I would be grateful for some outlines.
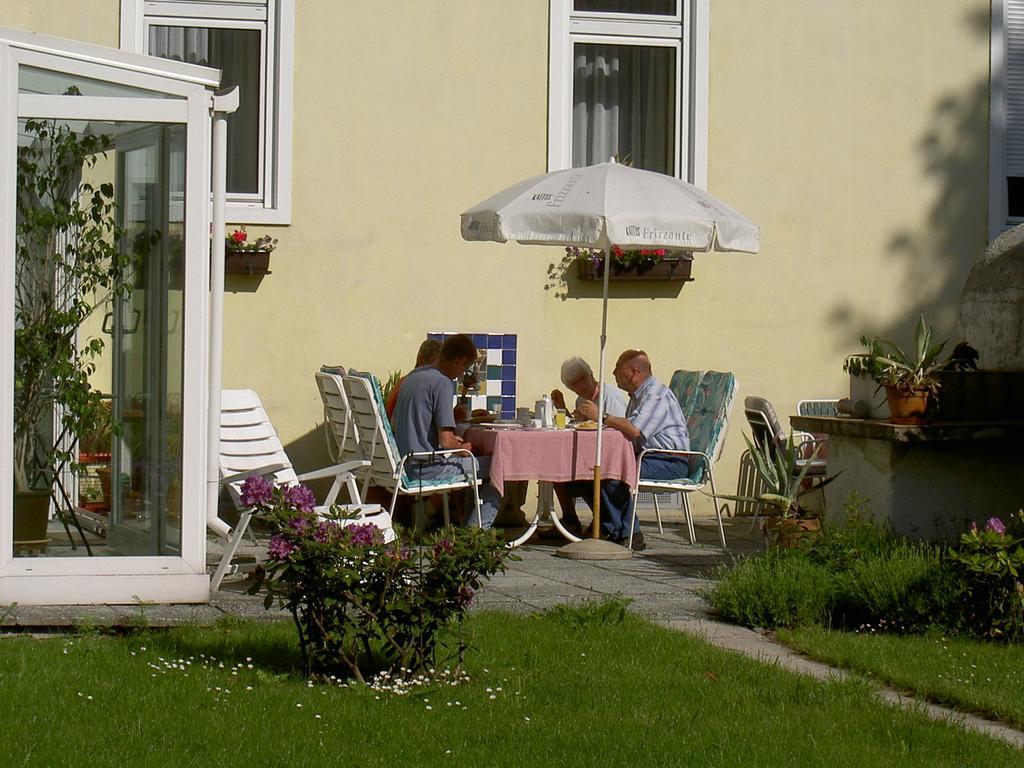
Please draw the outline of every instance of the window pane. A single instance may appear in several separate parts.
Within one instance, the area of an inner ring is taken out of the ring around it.
[[[67,95],[71,89],[77,90],[77,95],[96,97],[181,98],[172,94],[151,91],[111,82],[33,67],[20,66],[18,72],[18,85],[19,93],[44,95]]]
[[[262,67],[262,34],[261,30],[164,26],[150,26],[149,39],[149,54],[164,58],[216,68],[222,71],[221,88],[240,87],[240,107],[228,119],[228,154],[227,193],[260,193],[260,152],[263,108],[260,83]]]
[[[574,46],[573,122],[573,167],[579,167],[607,161],[612,157],[638,168],[670,174],[675,173],[675,104],[676,100],[675,49],[667,47],[587,44],[579,43]]]
[[[1024,217],[1024,177],[1007,177],[1008,216],[1013,218]]]
[[[574,10],[580,12],[619,13],[654,15],[677,16],[677,0],[574,0]]]

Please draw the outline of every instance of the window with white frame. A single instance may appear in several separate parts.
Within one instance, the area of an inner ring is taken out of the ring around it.
[[[121,48],[222,70],[221,88],[239,87],[240,108],[228,118],[227,218],[231,223],[290,223],[294,0],[121,0]]]
[[[550,7],[549,170],[590,165],[613,158],[639,168],[671,174],[702,186],[706,183],[708,0],[552,0]]]

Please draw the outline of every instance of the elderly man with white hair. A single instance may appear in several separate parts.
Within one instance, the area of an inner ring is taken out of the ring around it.
[[[579,409],[587,402],[596,404],[599,385],[589,364],[577,355],[566,360],[562,363],[560,375],[562,383],[577,395],[573,411],[578,418],[585,418]],[[626,411],[626,399],[616,387],[604,386],[604,412],[614,416],[624,416]],[[565,398],[560,389],[554,389],[551,393],[551,399],[556,408],[567,410]]]
[[[560,377],[562,383],[577,395],[573,412],[576,418],[590,418],[582,413],[588,404],[596,406],[599,385],[589,364],[580,357],[574,356],[564,361],[561,366]],[[570,532],[581,536],[582,526],[575,509],[575,495],[571,494],[566,483],[556,483],[553,488],[562,510],[562,523]],[[626,411],[626,399],[616,387],[607,385],[604,388],[604,412],[610,415],[623,417]],[[551,398],[554,406],[562,410],[567,410],[564,394],[558,389],[551,391]]]

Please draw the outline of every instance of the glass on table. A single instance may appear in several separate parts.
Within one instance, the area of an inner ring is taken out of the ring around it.
[[[565,410],[559,409],[555,411],[554,418],[554,425],[556,429],[565,429],[567,425],[567,414]]]

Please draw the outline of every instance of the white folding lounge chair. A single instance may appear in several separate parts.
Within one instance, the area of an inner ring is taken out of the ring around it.
[[[212,577],[211,589],[216,590],[226,574],[252,516],[251,512],[240,503],[241,486],[248,477],[261,475],[277,484],[291,485],[302,481],[333,478],[333,483],[323,503],[314,510],[319,514],[329,511],[336,503],[341,487],[347,486],[352,503],[338,506],[343,510],[358,513],[358,518],[351,522],[371,522],[383,530],[386,541],[393,541],[395,537],[390,515],[378,504],[362,504],[356,480],[351,472],[367,465],[364,461],[352,461],[297,475],[257,394],[251,390],[223,390],[222,395],[220,454],[220,474],[230,496],[241,513],[239,521],[229,534],[226,550]]]
[[[362,459],[358,445],[360,436],[352,417],[347,395],[344,390],[342,375],[321,370],[314,375],[322,399],[328,448],[332,461],[339,463]]]
[[[353,424],[359,435],[357,443],[361,458],[370,464],[363,479],[363,494],[371,484],[391,490],[392,496],[389,512],[393,515],[398,495],[421,497],[440,493],[444,494],[444,516],[446,525],[450,522],[448,493],[453,490],[472,489],[476,522],[480,523],[479,481],[474,467],[465,477],[455,480],[435,480],[418,478],[407,466],[420,461],[443,461],[447,456],[460,455],[472,456],[471,452],[464,449],[409,454],[401,457],[390,424],[385,415],[384,404],[379,382],[373,374],[351,373],[343,377],[343,386],[348,399]]]

